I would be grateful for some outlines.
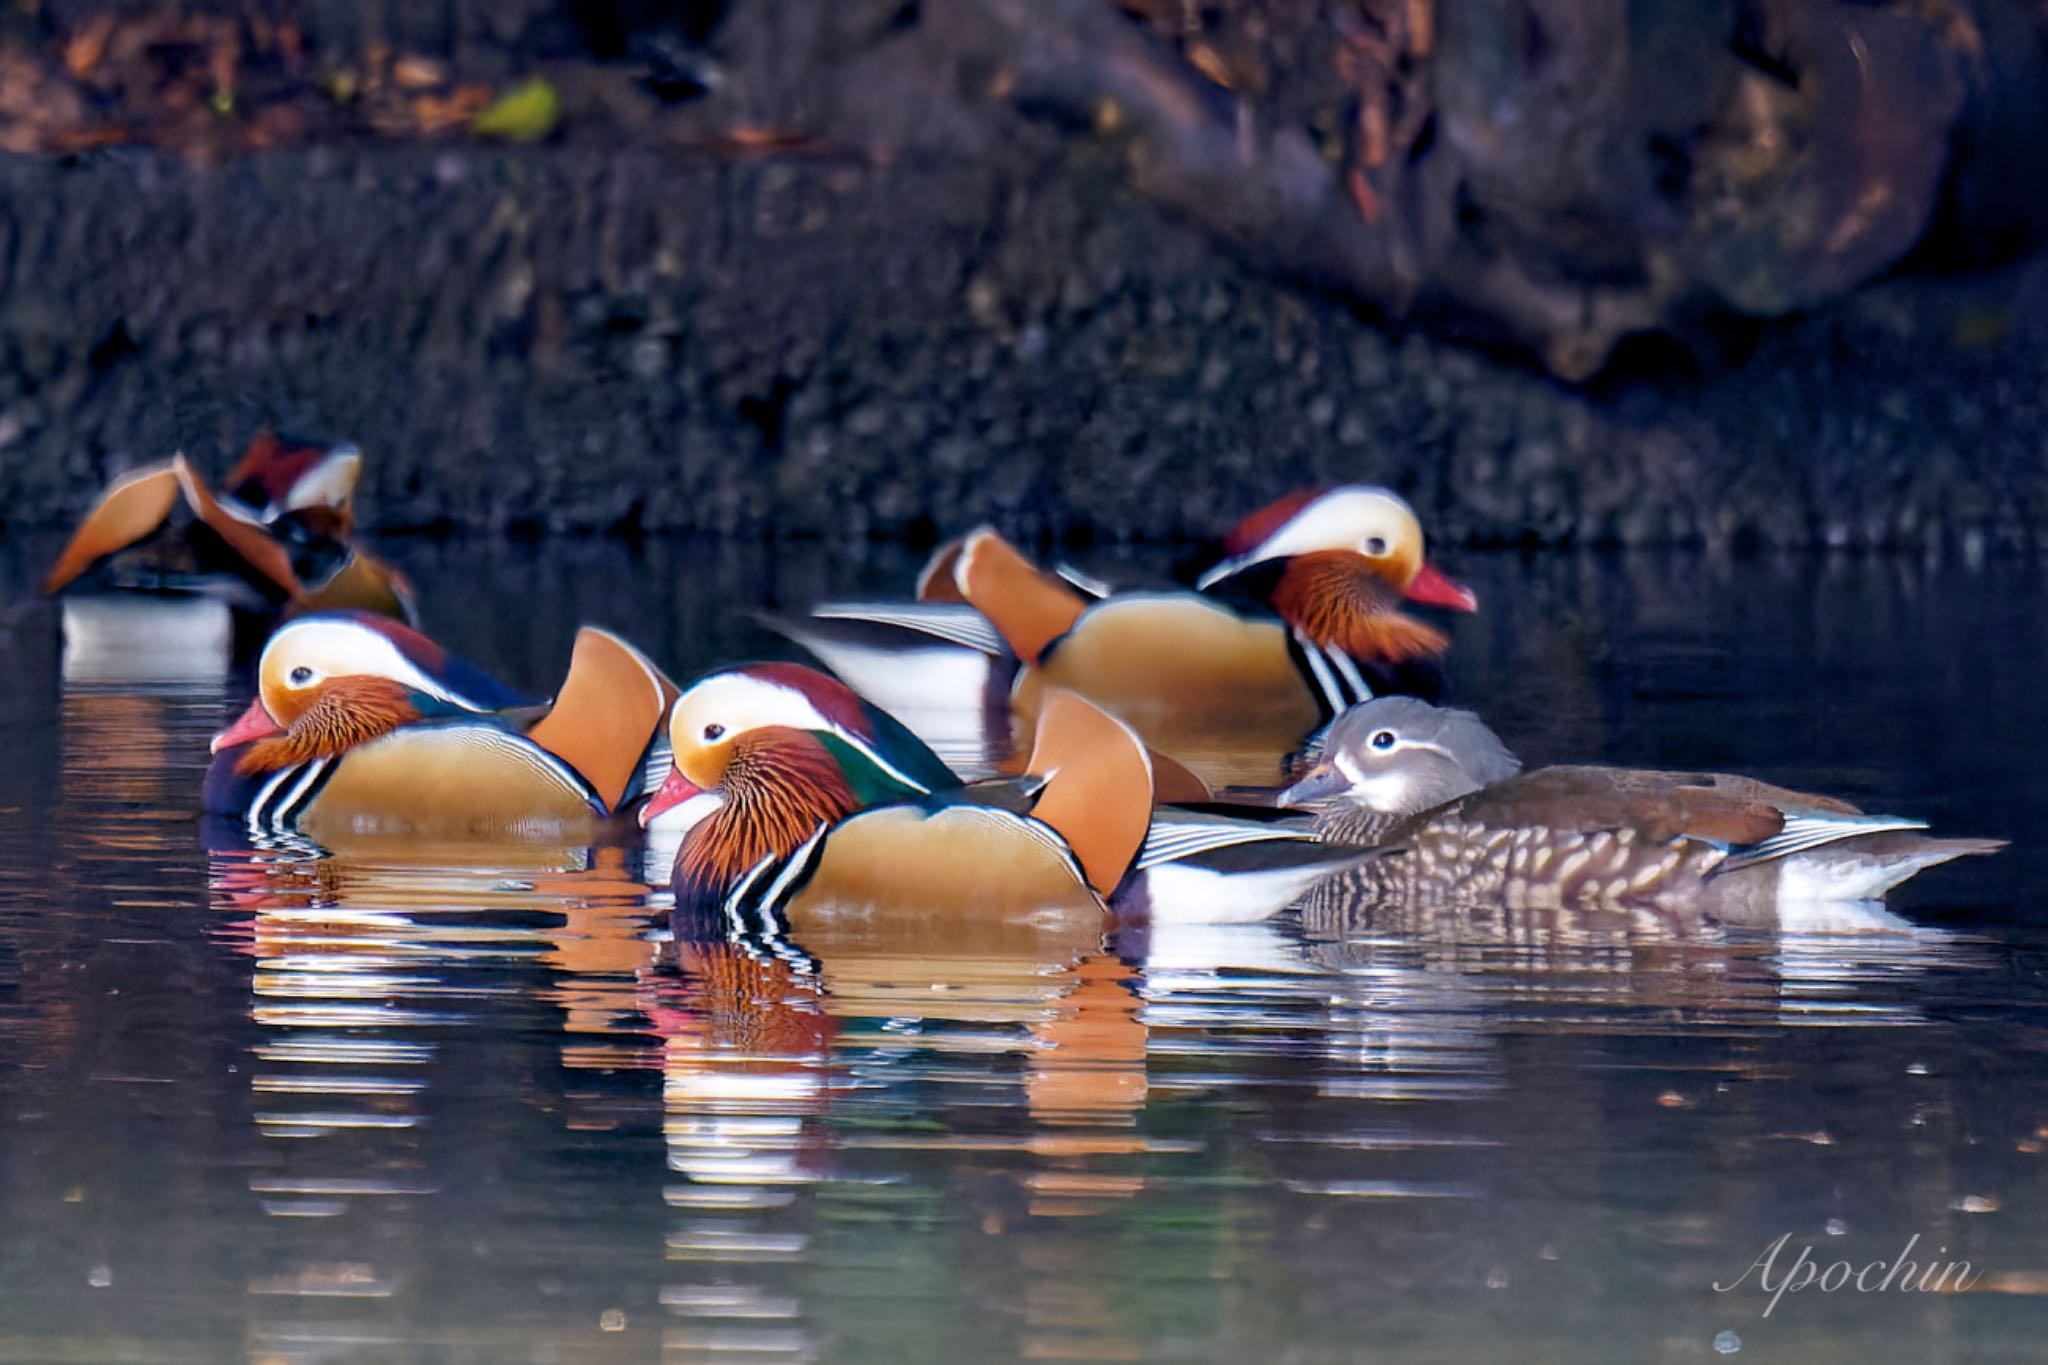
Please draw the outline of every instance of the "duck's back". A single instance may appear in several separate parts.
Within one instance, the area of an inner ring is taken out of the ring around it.
[[[1717,773],[1689,773],[1590,766],[1555,766],[1521,773],[1454,802],[1435,814],[1455,812],[1460,819],[1492,829],[1536,829],[1583,834],[1605,831],[1632,831],[1641,838],[1660,842],[1682,836],[1732,845],[1751,844],[1778,834],[1788,811],[1857,815],[1857,808],[1833,799],[1790,790],[1749,778]]]

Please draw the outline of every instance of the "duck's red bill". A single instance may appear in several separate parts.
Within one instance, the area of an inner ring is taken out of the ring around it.
[[[1472,590],[1454,581],[1431,565],[1424,564],[1405,591],[1405,596],[1410,600],[1465,612],[1477,612],[1478,600]]]
[[[223,750],[269,736],[283,733],[283,728],[268,714],[259,698],[253,701],[245,712],[230,726],[212,738],[209,751],[217,754]]]
[[[672,768],[668,777],[657,791],[641,809],[638,819],[642,828],[646,828],[657,816],[703,793],[701,789],[685,778],[679,769]]]

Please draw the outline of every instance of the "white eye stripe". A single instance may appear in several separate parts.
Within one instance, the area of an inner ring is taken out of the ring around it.
[[[360,451],[353,444],[333,448],[288,490],[283,506],[288,511],[320,505],[339,508],[349,502],[359,478],[362,462]]]
[[[692,742],[710,726],[723,726],[722,737],[729,739],[756,728],[782,727],[830,733],[863,754],[879,768],[908,787],[925,793],[930,787],[900,770],[865,740],[825,717],[801,691],[740,673],[726,673],[696,683],[678,699],[671,725],[672,739],[677,743]]]
[[[288,678],[300,668],[310,668],[315,678],[326,676],[370,675],[386,678],[442,701],[474,711],[489,709],[444,687],[406,658],[390,639],[369,628],[347,621],[314,620],[292,623],[279,630],[264,650],[265,659],[295,660]]]
[[[1410,526],[1417,526],[1413,512],[1401,498],[1385,489],[1358,487],[1335,490],[1302,508],[1252,552],[1248,559],[1278,558],[1321,550],[1356,545],[1369,538],[1397,542]]]
[[[690,687],[676,702],[677,731],[686,728],[691,737],[703,734],[710,725],[722,726],[724,735],[735,735],[747,730],[776,726],[813,730],[834,728],[801,692],[736,673],[727,673],[708,678]]]

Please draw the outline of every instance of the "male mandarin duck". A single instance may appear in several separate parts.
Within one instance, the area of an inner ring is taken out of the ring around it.
[[[1204,593],[1226,586],[1264,601],[1274,615],[1246,614],[1200,593],[1124,593],[1095,602],[1056,587],[992,530],[969,536],[954,572],[963,594],[992,621],[1026,665],[1015,686],[1012,705],[1028,720],[1043,688],[1077,691],[1132,724],[1159,748],[1192,759],[1226,733],[1234,749],[1284,752],[1322,719],[1387,688],[1416,686],[1416,670],[1429,667],[1448,645],[1444,635],[1399,610],[1404,599],[1471,611],[1474,596],[1425,563],[1420,525],[1404,500],[1381,488],[1349,487],[1285,500],[1249,517],[1226,542],[1230,554],[1197,582]]]
[[[1472,612],[1477,599],[1425,562],[1423,529],[1407,502],[1387,489],[1355,485],[1292,494],[1246,517],[1224,540],[1225,557],[1199,578],[1196,592],[1108,592],[1071,571],[1046,572],[986,528],[940,548],[920,577],[918,604],[828,604],[803,623],[772,622],[868,695],[922,723],[922,713],[1008,699],[1028,719],[1044,686],[1077,691],[1133,725],[1161,750],[1203,749],[1218,730],[1229,730],[1235,748],[1286,750],[1319,721],[1379,692],[1433,689],[1435,661],[1448,645],[1444,635],[1399,611],[1404,600]],[[1217,599],[1226,595],[1262,604],[1271,611],[1243,614]]]
[[[1318,763],[1280,796],[1282,804],[1311,808],[1325,835],[1391,850],[1355,874],[1363,895],[1439,903],[1503,900],[1510,907],[1705,909],[1731,920],[1753,920],[1784,904],[1876,900],[1925,867],[2003,847],[2004,840],[1928,837],[1923,821],[1866,813],[1833,798],[1796,792],[1738,776],[1566,765],[1526,772],[1493,732],[1469,712],[1440,709],[1415,698],[1378,699],[1347,711],[1327,730]]]
[[[1015,914],[1111,905],[1122,911],[1204,919],[1261,918],[1285,906],[1321,877],[1357,864],[1362,851],[1321,843],[1305,829],[1155,805],[1151,753],[1127,727],[1072,693],[1051,693],[1024,775],[965,785],[905,727],[836,680],[797,664],[763,664],[713,673],[681,693],[668,720],[673,770],[640,817],[649,826],[674,809],[685,828],[672,873],[679,916],[791,921],[836,909],[912,911],[935,916]]]
[[[606,631],[587,626],[578,633],[567,677],[551,705],[535,706],[403,624],[354,610],[301,617],[278,629],[258,660],[258,694],[242,717],[215,738],[204,794],[208,812],[241,817],[260,830],[295,830],[318,840],[352,833],[555,838],[593,831],[633,795],[675,689],[642,654]]]
[[[354,445],[325,446],[281,439],[267,430],[256,437],[224,481],[225,493],[215,494],[183,455],[124,474],[115,480],[79,525],[43,583],[44,593],[53,595],[83,580],[118,590],[197,592],[217,596],[247,610],[307,612],[343,608],[366,609],[411,622],[415,619],[411,586],[404,576],[354,543],[353,493],[361,471],[361,454]],[[181,500],[192,519],[172,525],[173,513]]]

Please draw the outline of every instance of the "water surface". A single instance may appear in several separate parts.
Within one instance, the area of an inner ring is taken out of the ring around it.
[[[1487,610],[1455,624],[1454,694],[1481,707],[1525,757],[1732,768],[2016,842],[2006,854],[1930,873],[1855,934],[1725,930],[1683,918],[1282,920],[1220,930],[1155,927],[1028,953],[962,939],[806,965],[665,942],[637,849],[311,854],[293,848],[205,850],[194,819],[206,741],[247,695],[235,678],[64,681],[54,613],[24,596],[52,545],[0,541],[0,1358],[44,1360],[692,1360],[1699,1361],[2037,1360],[2048,1325],[2048,948],[2040,899],[2048,659],[2032,566],[1934,567],[1891,561],[1466,557]],[[583,619],[621,628],[680,676],[735,658],[788,653],[741,611],[904,587],[914,555],[698,544],[397,545],[439,639],[510,681],[546,691]],[[1969,1293],[1795,1293],[1721,1292],[1782,1234],[1823,1260],[1967,1260],[1980,1276]]]

